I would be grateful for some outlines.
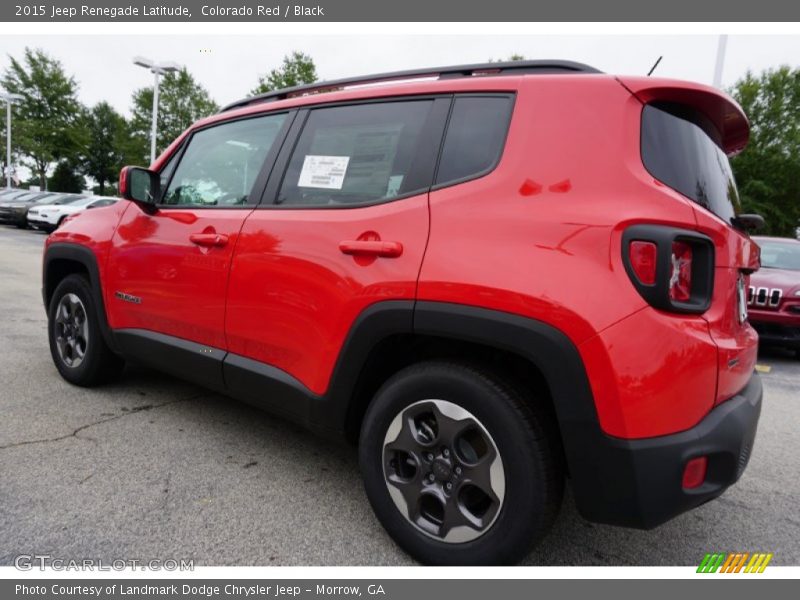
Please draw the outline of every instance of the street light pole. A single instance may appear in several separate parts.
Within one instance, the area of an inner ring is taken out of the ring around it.
[[[0,93],[0,98],[6,102],[6,110],[7,114],[6,125],[6,188],[11,190],[11,124],[12,120],[11,116],[12,110],[12,105],[24,99],[24,97],[18,94],[8,93]]]
[[[722,89],[722,77],[725,59],[728,37],[726,34],[719,35],[713,83],[713,86],[719,89]]]
[[[7,140],[6,149],[6,188],[10,190],[11,188],[11,125],[12,121],[11,117],[12,109],[12,103],[7,100],[6,109],[7,114],[6,127],[6,142]]]
[[[154,77],[154,86],[153,97],[152,116],[151,139],[151,153],[150,160],[151,164],[155,161],[156,155],[157,123],[157,119],[159,96],[159,89],[160,71],[153,69]]]
[[[154,75],[154,80],[151,133],[151,149],[150,158],[151,164],[155,162],[156,156],[157,124],[160,76],[169,72],[179,71],[180,67],[176,62],[169,62],[157,63],[144,57],[138,56],[133,59],[134,64],[149,69]]]

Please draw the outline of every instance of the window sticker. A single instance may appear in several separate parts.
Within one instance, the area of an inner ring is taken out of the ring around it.
[[[350,158],[349,156],[306,155],[298,182],[298,187],[342,190]]]

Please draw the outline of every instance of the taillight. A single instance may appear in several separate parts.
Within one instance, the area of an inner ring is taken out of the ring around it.
[[[637,240],[631,242],[629,248],[629,258],[631,266],[636,276],[642,284],[651,285],[655,283],[656,277],[656,269],[657,247],[655,243]]]
[[[692,248],[688,243],[680,241],[672,241],[670,261],[671,265],[669,283],[669,296],[671,300],[681,302],[687,302],[691,299],[692,276]]]
[[[709,308],[713,289],[714,263],[714,247],[710,238],[697,232],[659,225],[633,225],[623,232],[623,262],[633,285],[644,299],[655,308],[672,312],[701,313]]]

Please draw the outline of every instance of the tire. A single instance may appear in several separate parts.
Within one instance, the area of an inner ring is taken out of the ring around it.
[[[105,341],[98,320],[98,309],[94,300],[88,280],[83,275],[73,274],[64,278],[57,286],[51,299],[48,312],[48,335],[51,354],[56,367],[63,378],[69,382],[80,386],[89,387],[101,384],[116,378],[121,372],[124,366],[124,361],[110,350]]]
[[[359,460],[367,496],[380,522],[395,541],[413,557],[426,564],[448,565],[515,564],[550,530],[561,504],[564,484],[563,461],[553,420],[544,409],[526,401],[510,382],[483,369],[453,362],[431,361],[410,366],[391,377],[376,394],[365,415],[360,434]]]

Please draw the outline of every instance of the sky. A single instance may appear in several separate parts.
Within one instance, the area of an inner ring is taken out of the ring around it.
[[[174,61],[186,66],[220,106],[246,96],[256,84],[259,76],[280,65],[283,55],[298,49],[312,56],[321,80],[397,70],[479,62],[521,54],[528,58],[557,58],[585,62],[607,73],[645,75],[659,56],[664,55],[654,75],[712,83],[718,40],[716,35],[382,35],[182,35],[178,36],[118,35],[15,35],[5,32],[0,38],[0,70],[5,70],[9,63],[8,55],[21,56],[26,46],[41,48],[58,59],[79,84],[79,99],[88,106],[105,99],[124,115],[129,115],[131,94],[135,89],[152,84],[152,74],[132,64],[132,58],[138,54],[159,61]],[[748,70],[757,71],[782,64],[800,68],[800,35],[734,35],[729,37],[722,86],[730,86]]]

